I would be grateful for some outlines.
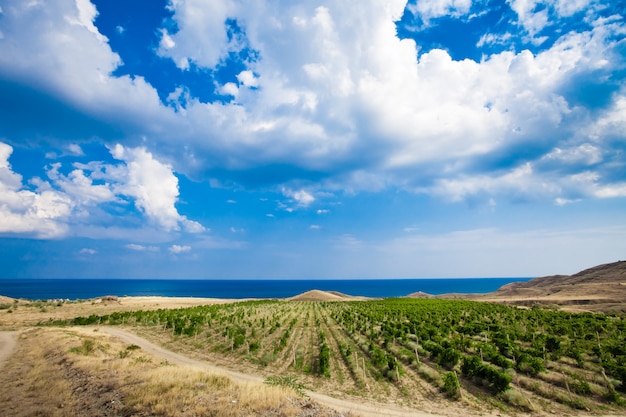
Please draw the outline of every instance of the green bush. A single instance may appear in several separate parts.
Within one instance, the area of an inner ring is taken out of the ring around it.
[[[458,398],[460,395],[460,385],[456,373],[452,371],[448,371],[443,376],[443,390],[449,397]]]

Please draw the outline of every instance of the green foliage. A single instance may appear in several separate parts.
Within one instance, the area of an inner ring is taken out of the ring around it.
[[[95,348],[95,341],[92,339],[82,339],[81,344],[81,346],[77,347],[70,348],[70,352],[79,354],[87,356],[93,352]]]
[[[447,347],[449,348],[444,349],[439,356],[438,361],[439,364],[449,369],[451,369],[458,364],[461,357],[461,353],[457,350],[451,347]]]
[[[330,377],[330,350],[328,346],[324,341],[320,345],[320,350],[318,359],[319,361],[319,374],[326,377]]]
[[[545,371],[545,367],[543,359],[539,357],[533,356],[527,353],[521,353],[517,360],[516,369],[529,375],[534,376],[541,372]]]
[[[461,369],[465,376],[479,378],[488,382],[496,393],[503,392],[508,389],[511,381],[511,376],[508,374],[500,371],[492,366],[483,363],[480,359],[475,356],[464,357],[464,360]]]
[[[283,376],[270,376],[265,379],[264,383],[269,385],[276,386],[280,386],[287,387],[295,391],[298,395],[302,397],[306,397],[305,390],[306,390],[306,386],[298,381],[297,377],[290,375]]]
[[[450,371],[443,374],[443,390],[448,396],[456,398],[460,397],[460,385],[457,376],[455,372]]]
[[[254,341],[249,342],[248,349],[250,353],[254,353],[258,352],[261,346],[261,344],[258,340],[254,340]]]

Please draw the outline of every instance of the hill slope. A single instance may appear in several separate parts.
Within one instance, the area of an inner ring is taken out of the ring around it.
[[[559,275],[536,278],[526,282],[517,282],[505,285],[493,293],[468,298],[485,301],[508,302],[518,304],[530,305],[536,303],[568,305],[585,305],[587,310],[626,310],[626,261],[619,261],[614,263],[604,264],[587,269],[573,275]]]

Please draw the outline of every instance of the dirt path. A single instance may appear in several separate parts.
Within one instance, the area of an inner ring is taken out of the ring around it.
[[[138,345],[145,351],[151,354],[164,359],[174,364],[192,366],[202,368],[214,372],[227,375],[235,380],[246,382],[263,383],[264,378],[258,376],[240,373],[206,363],[202,361],[196,360],[174,352],[159,346],[141,337],[134,334],[118,328],[102,327],[100,330],[119,338],[127,343]],[[376,417],[380,416],[399,417],[443,417],[443,415],[430,414],[411,409],[396,407],[389,404],[379,404],[360,402],[354,402],[346,400],[338,399],[325,395],[313,392],[307,392],[308,396],[319,403],[341,412],[347,412],[364,417]]]
[[[10,356],[15,348],[17,337],[18,332],[0,332],[0,370],[6,361]]]

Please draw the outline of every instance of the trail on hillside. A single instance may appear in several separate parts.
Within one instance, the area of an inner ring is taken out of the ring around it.
[[[263,383],[264,378],[259,376],[246,374],[230,370],[198,360],[190,358],[157,345],[137,335],[118,328],[102,327],[100,330],[121,339],[127,343],[139,346],[145,351],[174,364],[198,367],[207,370],[220,374],[224,374],[237,381],[259,383]],[[315,392],[307,391],[306,393],[312,400],[341,412],[349,412],[364,417],[377,417],[381,416],[398,417],[443,417],[445,416],[421,412],[417,410],[397,407],[389,404],[382,404],[368,403],[364,401],[357,402],[335,398]]]
[[[2,331],[0,334],[0,370],[4,365],[4,364],[11,355],[16,345],[16,341],[18,332],[8,332]]]

